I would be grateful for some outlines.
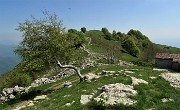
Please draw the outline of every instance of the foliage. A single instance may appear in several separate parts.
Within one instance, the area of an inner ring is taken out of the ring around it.
[[[85,27],[82,27],[81,30],[81,32],[86,33],[86,31],[87,31]]]
[[[135,30],[131,29],[127,34],[127,35],[134,36],[139,40],[141,40],[146,39],[146,35],[145,37],[139,30]]]
[[[104,34],[104,38],[108,40],[112,40],[112,36],[108,29],[106,28],[102,28],[102,30],[101,30]]]
[[[133,38],[129,37],[123,42],[122,47],[125,48],[127,52],[133,56],[138,57],[140,53],[140,51],[138,47],[136,46],[135,41]]]
[[[79,48],[77,48],[77,45],[85,43],[84,42],[84,37],[81,33],[77,31],[72,29],[67,32],[65,32],[65,28],[62,27],[62,21],[58,20],[58,16],[54,14],[52,15],[48,14],[50,13],[44,12],[45,18],[41,19],[37,19],[33,17],[32,18],[31,20],[27,20],[23,23],[20,23],[18,29],[16,29],[23,33],[23,40],[15,51],[17,54],[21,56],[22,60],[21,64],[20,65],[22,69],[23,72],[28,72],[33,74],[36,73],[44,71],[51,67],[53,64],[54,66],[54,60],[56,56],[59,60],[60,60],[62,64],[66,64],[75,60],[77,57],[79,53]]]
[[[12,72],[6,77],[6,78],[3,82],[3,87],[8,88],[13,87],[17,85],[23,87],[25,87],[31,84],[32,80],[30,76],[27,74],[23,73],[19,73],[16,71]]]

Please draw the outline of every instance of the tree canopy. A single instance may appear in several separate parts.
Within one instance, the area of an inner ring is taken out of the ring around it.
[[[85,41],[84,36],[80,33],[82,32],[74,31],[66,32],[61,20],[59,20],[56,14],[50,15],[50,14],[46,12],[44,13],[45,17],[44,18],[38,19],[32,17],[31,20],[27,20],[23,23],[20,23],[18,28],[16,29],[23,33],[22,38],[23,36],[23,40],[15,51],[17,54],[21,56],[22,60],[21,64],[22,71],[28,72],[31,73],[36,73],[47,69],[54,65],[55,57],[59,59],[63,65],[80,58],[77,58],[80,50],[79,49],[78,50],[76,45],[79,44],[83,44]]]

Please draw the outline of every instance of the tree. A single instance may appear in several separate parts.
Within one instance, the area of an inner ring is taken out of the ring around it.
[[[104,38],[108,40],[112,40],[112,36],[110,32],[109,32],[107,28],[102,28],[102,30],[101,30],[104,34],[105,35]]]
[[[140,51],[138,47],[136,46],[135,41],[134,39],[129,36],[128,36],[124,42],[123,42],[122,46],[127,52],[133,56],[138,57],[140,53]]]
[[[150,43],[146,49],[145,47],[145,51],[144,49],[142,56],[142,61],[146,62],[147,63],[152,63],[152,62],[155,57],[156,51],[155,53],[155,48],[153,43],[151,43],[151,45]]]
[[[23,40],[15,51],[17,54],[21,56],[22,60],[20,64],[22,71],[27,72],[31,74],[36,74],[40,72],[44,71],[50,68],[54,63],[56,60],[59,66],[63,68],[62,64],[68,64],[73,61],[75,61],[80,58],[77,58],[80,53],[81,49],[76,46],[78,44],[82,44],[86,41],[84,41],[84,36],[79,33],[81,32],[72,31],[74,32],[66,32],[64,27],[62,25],[62,21],[58,20],[58,18],[56,14],[50,15],[49,13],[45,12],[44,11],[45,18],[41,19],[37,19],[33,17],[32,18],[31,20],[27,20],[23,23],[20,23],[18,28],[16,29],[23,33],[22,38],[23,36]],[[69,67],[75,70],[76,71],[80,71],[75,69],[77,69],[78,68],[73,68]],[[77,75],[79,76],[81,80],[82,79],[82,75]]]
[[[86,33],[86,29],[87,28],[83,27],[81,28],[81,32]]]

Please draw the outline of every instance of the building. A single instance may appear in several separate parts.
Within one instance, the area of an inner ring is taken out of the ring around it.
[[[155,67],[159,68],[168,69],[172,69],[176,71],[180,71],[180,54],[176,54],[162,53],[157,53],[155,59]]]

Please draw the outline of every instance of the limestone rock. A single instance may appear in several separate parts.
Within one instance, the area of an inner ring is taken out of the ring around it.
[[[171,86],[178,89],[179,87],[180,89],[180,74],[178,73],[162,73],[160,76],[166,80],[169,81]]]
[[[16,97],[12,94],[10,94],[9,97],[9,99],[14,99]]]
[[[47,98],[47,95],[40,95],[42,96],[37,96],[33,99],[34,101],[41,100]]]
[[[68,87],[68,88],[72,86],[72,82],[67,81],[64,83],[64,87]]]
[[[96,75],[92,73],[88,73],[85,77],[87,78],[87,80],[91,82],[92,81],[90,80],[97,79],[101,76]]]
[[[91,101],[91,100],[93,97],[93,95],[81,95],[80,103],[84,105],[85,104],[86,104]]]
[[[139,85],[141,83],[148,84],[148,82],[142,79],[134,78],[136,77],[131,77],[132,81],[132,85]]]
[[[121,83],[118,83],[114,84],[104,85],[102,88],[102,93],[97,97],[93,99],[96,100],[98,102],[104,102],[106,104],[112,105],[121,103],[125,105],[132,105],[137,102],[129,98],[129,96],[133,96],[137,94],[137,93],[133,88],[133,86],[127,85],[125,85]]]

